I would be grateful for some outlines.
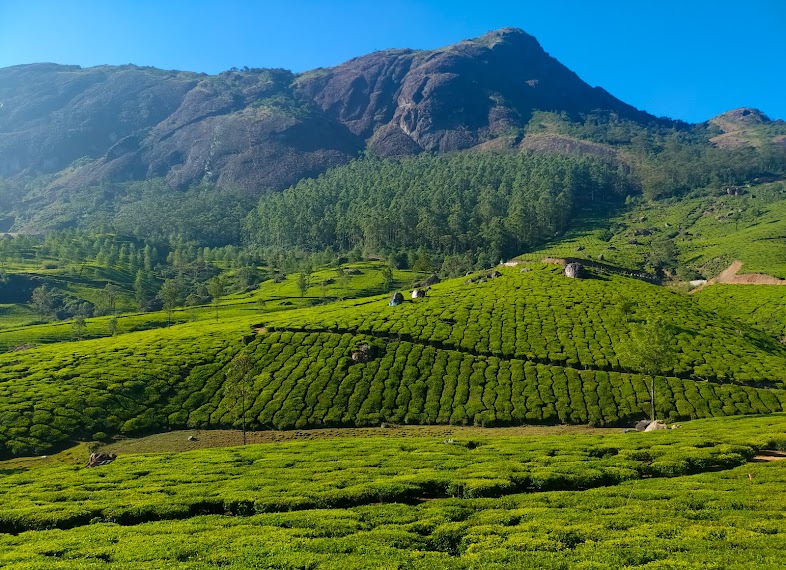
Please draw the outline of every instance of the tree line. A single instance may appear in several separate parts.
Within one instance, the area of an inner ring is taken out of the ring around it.
[[[526,250],[566,229],[578,206],[586,203],[619,201],[635,190],[631,179],[622,167],[596,158],[532,154],[482,153],[457,153],[445,156],[424,155],[406,159],[364,158],[330,171],[315,179],[304,180],[284,192],[265,195],[246,221],[245,236],[249,244],[260,247],[300,248],[316,252],[330,246],[344,252],[359,248],[371,255],[423,248],[441,255],[457,255],[474,252],[491,264]]]

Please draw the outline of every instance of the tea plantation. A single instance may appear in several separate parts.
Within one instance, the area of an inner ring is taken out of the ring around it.
[[[16,569],[81,568],[511,568],[776,568],[786,553],[783,489],[786,478],[786,462],[747,463],[763,449],[786,449],[786,414],[696,421],[675,430],[644,434],[500,436],[441,441],[432,437],[388,438],[383,435],[369,439],[337,438],[168,454],[124,455],[108,466],[91,469],[67,460],[27,464],[0,463],[0,566]]]
[[[349,305],[339,304],[324,308],[317,313],[295,311],[275,316],[268,321],[271,326],[308,331],[327,330],[383,334],[393,338],[407,338],[437,346],[481,355],[523,359],[548,364],[576,368],[615,371],[630,369],[629,363],[620,357],[620,347],[634,324],[663,316],[678,328],[678,361],[673,370],[674,374],[699,379],[746,382],[759,381],[781,386],[786,375],[786,349],[769,336],[735,321],[701,309],[691,299],[634,279],[603,275],[583,280],[566,279],[560,265],[532,264],[513,268],[501,268],[501,277],[473,283],[457,280],[435,286],[426,298],[397,307],[366,301]]]
[[[656,410],[661,417],[676,420],[782,411],[786,403],[783,376],[786,366],[786,352],[773,338],[753,328],[702,309],[691,299],[633,279],[603,276],[582,280],[568,280],[557,266],[533,265],[530,272],[505,267],[498,278],[468,282],[462,278],[434,285],[426,298],[389,308],[386,297],[372,297],[317,307],[264,313],[259,307],[230,303],[215,317],[161,328],[78,342],[61,342],[0,356],[0,455],[44,454],[75,439],[101,439],[116,434],[139,434],[183,428],[240,427],[244,420],[250,429],[283,429],[332,426],[374,426],[384,422],[494,426],[533,423],[627,425],[648,414],[650,399],[644,374],[619,357],[635,323],[666,315],[677,329],[678,360],[672,371],[656,380]],[[234,363],[245,357],[251,363],[243,402],[225,384]],[[356,362],[351,356],[366,344],[368,357]],[[626,298],[633,302],[626,312],[620,309]]]
[[[700,306],[706,310],[713,311],[757,328],[779,338],[786,336],[786,287],[776,286],[754,286],[717,284],[703,289],[694,295]]]
[[[781,181],[739,189],[742,195],[729,195],[724,191],[698,191],[691,195],[657,201],[636,203],[610,218],[606,210],[588,211],[576,225],[563,236],[541,248],[519,257],[529,261],[539,261],[545,257],[575,257],[608,263],[618,267],[631,269],[657,266],[659,261],[665,261],[665,268],[671,270],[681,267],[683,274],[691,279],[712,278],[735,260],[743,261],[742,273],[763,273],[786,279],[786,246],[782,239],[786,232],[786,203],[783,199],[784,186]],[[654,259],[653,248],[665,246],[671,249],[671,259]]]

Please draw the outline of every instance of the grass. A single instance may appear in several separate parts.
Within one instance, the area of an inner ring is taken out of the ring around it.
[[[360,272],[349,276],[346,285],[337,282],[335,269],[316,270],[311,276],[311,286],[304,296],[300,295],[297,285],[297,274],[290,275],[278,283],[270,279],[262,282],[257,290],[232,294],[223,298],[218,308],[219,320],[239,318],[251,314],[259,314],[326,303],[340,299],[378,294],[385,291],[380,271],[384,265],[378,262],[366,262],[347,265],[346,269]],[[76,340],[73,320],[40,323],[39,318],[28,305],[18,304],[0,305],[0,352],[11,351],[18,347],[28,347]],[[145,313],[126,311],[116,315],[115,335],[164,327],[169,324],[166,313],[160,311]],[[215,320],[216,310],[211,304],[192,307],[177,307],[172,314],[172,322],[176,324],[199,321]],[[83,339],[103,338],[111,335],[110,322],[112,315],[86,318],[86,327],[81,334]],[[86,293],[81,289],[69,289],[72,293],[98,301],[98,291],[106,283],[101,281],[85,281],[83,288],[92,293]],[[394,286],[407,286],[418,277],[414,272],[403,270],[393,270]],[[61,286],[63,282],[53,281]],[[327,282],[324,287],[319,284]]]
[[[496,437],[526,437],[547,435],[556,436],[565,436],[595,434],[607,434],[621,432],[621,428],[598,428],[584,425],[529,425],[488,428],[471,426],[433,425],[400,425],[390,424],[383,427],[328,428],[304,430],[274,430],[252,431],[247,433],[247,444],[254,444],[341,438],[376,438],[383,437],[390,440],[408,439],[412,438],[465,439]],[[96,447],[97,443],[84,444],[108,453],[124,454],[181,452],[208,448],[237,446],[242,444],[242,430],[183,430],[167,432],[136,438],[126,438]],[[42,458],[17,458],[0,462],[0,466],[14,462],[50,461],[59,455]]]

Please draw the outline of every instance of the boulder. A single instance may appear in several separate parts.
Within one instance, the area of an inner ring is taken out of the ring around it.
[[[641,420],[635,424],[635,430],[639,432],[643,432],[648,427],[651,422],[651,420],[645,419],[646,420]]]
[[[411,297],[412,299],[425,298],[426,296],[426,290],[424,289],[414,289],[412,292]]]
[[[418,284],[418,287],[423,288],[429,287],[436,284],[440,282],[440,278],[437,274],[433,274]]]
[[[648,432],[660,430],[665,430],[669,428],[666,424],[659,421],[654,421],[656,422],[652,422],[646,427],[647,428],[643,431]]]
[[[403,303],[404,299],[404,298],[401,292],[395,292],[392,296],[390,302],[389,301],[389,306],[397,306]]]
[[[352,352],[351,357],[353,362],[360,363],[366,363],[370,361],[373,357],[373,347],[368,344],[361,344],[356,351]]]
[[[574,262],[566,265],[565,270],[565,275],[570,278],[582,278],[584,275],[584,266],[579,263]]]
[[[95,452],[90,455],[87,467],[96,467],[106,465],[112,462],[117,458],[116,454],[112,453],[99,452]]]

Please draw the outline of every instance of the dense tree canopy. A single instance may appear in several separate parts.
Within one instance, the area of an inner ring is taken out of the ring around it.
[[[250,242],[260,246],[295,247],[316,251],[332,246],[345,251],[361,246],[369,253],[423,247],[446,255],[478,250],[497,262],[500,257],[517,253],[567,228],[576,205],[583,202],[616,200],[632,191],[630,179],[616,165],[594,158],[528,154],[459,153],[446,156],[424,155],[414,159],[396,160],[362,159],[313,179],[306,180],[284,192],[263,197],[256,211],[246,220]]]

